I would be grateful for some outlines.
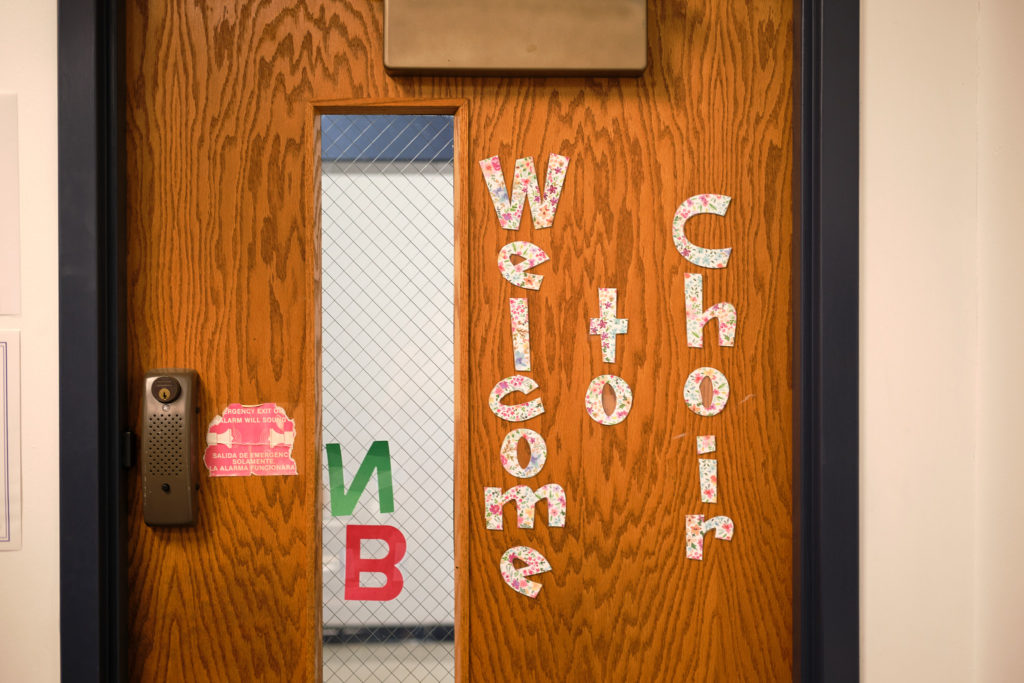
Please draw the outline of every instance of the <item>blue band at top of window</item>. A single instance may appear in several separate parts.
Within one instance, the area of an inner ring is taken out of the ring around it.
[[[449,161],[453,160],[454,126],[454,117],[449,115],[324,115],[321,119],[322,161]]]

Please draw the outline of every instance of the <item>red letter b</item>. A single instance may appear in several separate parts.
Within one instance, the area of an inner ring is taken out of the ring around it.
[[[396,565],[406,554],[406,540],[403,534],[395,527],[383,525],[355,525],[349,524],[347,528],[346,548],[345,589],[345,600],[366,600],[385,601],[393,599],[399,595],[403,587],[404,579]],[[361,558],[361,541],[365,539],[376,539],[384,541],[388,546],[388,553],[382,558]],[[384,586],[374,587],[360,587],[360,574],[371,572],[384,574],[387,579]]]

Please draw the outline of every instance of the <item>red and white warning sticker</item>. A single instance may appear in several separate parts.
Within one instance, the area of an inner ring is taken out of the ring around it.
[[[266,476],[297,475],[297,466],[291,456],[296,434],[295,422],[287,416],[284,408],[273,402],[255,405],[229,404],[220,415],[215,416],[208,427],[204,460],[211,477],[238,476]]]

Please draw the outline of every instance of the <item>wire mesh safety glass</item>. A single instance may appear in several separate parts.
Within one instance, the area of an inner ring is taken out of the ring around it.
[[[323,674],[325,681],[454,681],[454,534],[453,511],[454,421],[454,218],[453,117],[428,115],[323,115],[322,120],[322,321],[323,443],[341,452],[342,491],[335,468],[334,496],[347,493],[350,501],[358,490],[357,474],[374,441],[388,441],[391,469],[393,512],[386,512],[389,492],[380,486],[381,468],[374,471],[350,514],[332,515],[331,481],[327,452],[321,453],[323,497]],[[397,565],[403,586],[391,600],[346,600],[346,586],[382,587],[397,579],[384,573],[366,572],[346,576],[346,558],[383,558],[392,549],[385,540],[363,540],[357,548],[346,548],[349,525],[390,526],[401,532],[407,551]]]

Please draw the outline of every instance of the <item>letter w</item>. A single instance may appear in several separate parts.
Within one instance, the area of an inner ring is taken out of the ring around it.
[[[518,230],[524,206],[528,199],[535,229],[549,228],[552,224],[564,182],[569,158],[551,152],[549,156],[543,192],[539,185],[533,157],[525,157],[516,161],[510,199],[498,155],[479,161],[501,227],[507,230]]]
[[[373,471],[377,470],[380,513],[393,513],[394,509],[390,455],[388,441],[375,441],[369,449],[356,474],[347,492],[345,488],[340,445],[335,443],[326,444],[329,476],[331,511],[333,516],[348,516],[352,514],[357,502],[367,486]]]

